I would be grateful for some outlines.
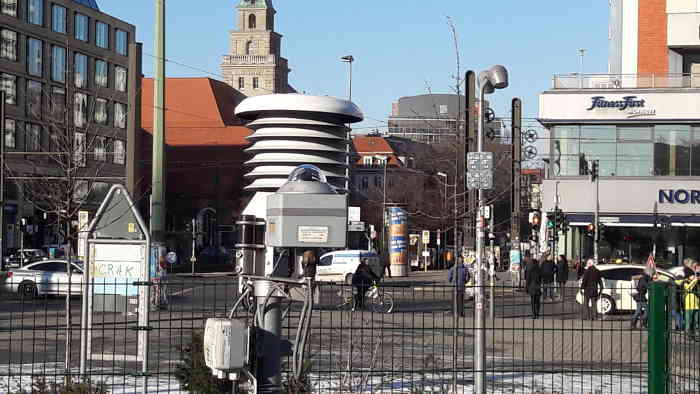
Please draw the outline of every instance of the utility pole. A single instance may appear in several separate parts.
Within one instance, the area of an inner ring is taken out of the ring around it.
[[[151,237],[154,242],[164,242],[165,220],[165,192],[164,177],[165,155],[164,149],[165,141],[165,0],[155,0],[155,29],[154,50],[155,56],[154,69],[154,117],[152,147],[152,172],[150,226]]]
[[[465,113],[464,158],[465,164],[461,170],[461,175],[464,180],[462,183],[462,191],[464,195],[465,206],[464,210],[466,213],[464,220],[464,238],[466,246],[474,247],[475,243],[476,231],[474,225],[478,213],[476,212],[477,200],[477,192],[467,190],[466,183],[466,159],[469,152],[476,151],[476,137],[478,116],[476,94],[476,75],[474,71],[470,70],[465,73],[465,94],[466,98]],[[459,178],[455,177],[455,182]],[[481,103],[478,107],[481,108]]]

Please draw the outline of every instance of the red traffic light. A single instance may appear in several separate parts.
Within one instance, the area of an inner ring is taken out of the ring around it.
[[[590,223],[587,227],[587,231],[592,232],[596,229],[595,228],[594,224]]]
[[[539,226],[540,224],[540,217],[537,215],[536,214],[533,218],[532,222],[533,226]]]

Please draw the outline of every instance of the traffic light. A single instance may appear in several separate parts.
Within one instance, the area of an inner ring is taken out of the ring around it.
[[[541,220],[540,215],[538,212],[529,212],[529,216],[528,221],[532,226],[533,229],[539,229]]]
[[[593,236],[595,232],[595,227],[593,223],[589,223],[586,229],[587,231],[587,235],[589,236]]]
[[[595,160],[591,162],[590,180],[592,182],[597,180],[599,176],[599,164],[598,160]]]

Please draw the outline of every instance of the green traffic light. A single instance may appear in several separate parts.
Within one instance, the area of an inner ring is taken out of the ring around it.
[[[550,220],[548,220],[547,223],[547,227],[550,228],[554,228],[554,221]]]

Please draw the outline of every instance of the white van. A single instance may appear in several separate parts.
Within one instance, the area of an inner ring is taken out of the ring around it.
[[[369,259],[369,266],[376,275],[381,278],[384,272],[380,256],[375,253],[362,250],[340,250],[327,253],[321,256],[317,265],[316,281],[344,281],[349,284],[352,282],[352,277],[363,257]]]

